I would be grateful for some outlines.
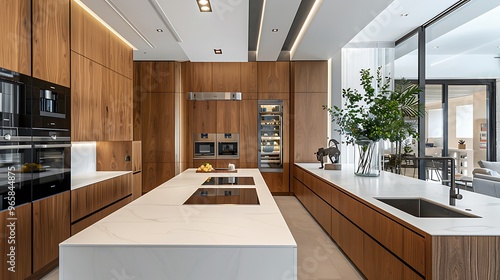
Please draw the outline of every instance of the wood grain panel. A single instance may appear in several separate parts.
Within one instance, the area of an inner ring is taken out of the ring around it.
[[[103,90],[103,67],[100,65],[76,53],[72,52],[72,61],[71,112],[72,116],[71,121],[72,128],[71,135],[73,141],[98,141],[104,139],[101,95]]]
[[[141,64],[134,62],[133,89],[133,113],[132,111],[133,117],[133,141],[140,141],[142,138],[142,128],[141,109],[141,105],[143,97],[143,92],[141,86],[140,70]]]
[[[238,119],[240,123],[240,163],[257,163],[258,157],[258,130],[257,126],[258,114],[258,105],[257,100],[243,100],[241,101],[239,117]]]
[[[142,172],[137,172],[132,175],[132,185],[133,183],[132,190],[132,200],[134,200],[142,196]]]
[[[310,209],[311,214],[312,214],[317,221],[330,236],[332,233],[332,214],[330,205],[329,205],[318,196],[314,195],[312,197],[313,201],[312,206]]]
[[[240,63],[240,68],[241,78],[240,80],[241,84],[240,86],[241,92],[243,92],[245,96],[248,93],[254,93],[258,92],[257,79],[257,68],[258,70],[257,62],[244,62]]]
[[[32,0],[32,33],[33,39],[32,43],[33,71],[33,76],[37,78],[68,87],[70,87],[70,41],[69,0]]]
[[[71,222],[75,222],[80,219],[97,211],[131,194],[132,192],[132,173],[120,176],[71,191]]]
[[[290,98],[290,94],[286,92],[259,92],[258,95],[258,99],[261,100],[287,100]]]
[[[297,61],[293,62],[292,66],[294,70],[294,92],[320,93],[328,93],[328,65],[327,61]]]
[[[349,258],[359,269],[363,271],[363,259],[364,261],[363,254],[364,253],[363,246],[363,240],[364,236],[363,232],[348,220],[342,216],[340,218],[340,232],[339,245]],[[373,278],[368,277],[369,280]],[[377,279],[376,277],[372,279]],[[378,279],[383,279],[382,277]]]
[[[236,62],[213,62],[212,65],[212,90],[218,92],[216,91],[231,92],[236,92],[241,91],[240,78],[241,80],[240,63]]]
[[[33,211],[33,271],[34,273],[59,257],[59,243],[70,237],[70,190],[62,193],[39,200],[32,203]]]
[[[142,119],[143,123],[142,130],[142,154],[143,162],[153,163],[160,162],[170,163],[175,162],[175,152],[174,148],[175,144],[175,93],[146,93],[142,105]]]
[[[104,91],[101,95],[102,109],[102,114],[104,117],[104,139],[110,141],[131,141],[133,137],[132,134],[132,106],[133,102],[132,81],[129,79],[106,68],[103,68]]]
[[[105,141],[100,141],[96,143],[96,171],[132,171],[132,157],[133,151],[132,146],[132,142],[128,141],[115,141],[111,142]],[[128,156],[129,160],[126,160]]]
[[[258,92],[269,92],[267,93],[278,92],[287,93],[290,91],[289,82],[290,84],[289,73],[289,62],[258,62]]]
[[[188,91],[195,92],[201,92],[206,91],[208,92],[213,91],[212,78],[212,63],[208,62],[198,62],[194,63],[189,63],[191,71],[190,72],[190,86]]]
[[[238,159],[217,159],[216,161],[215,159],[215,164],[214,168],[228,168],[228,164],[234,164],[236,168],[241,168],[240,164]],[[198,164],[197,168],[199,166]],[[212,161],[207,161],[210,162]]]
[[[2,255],[2,261],[0,265],[0,278],[7,280],[21,280],[25,279],[31,274],[32,268],[31,255],[32,257],[32,241],[31,237],[32,227],[32,207],[31,203],[28,203],[15,207],[15,216],[11,216],[9,210],[0,211],[0,224],[1,228],[0,233],[0,251]],[[6,256],[11,253],[11,246],[15,246],[15,273],[8,270],[11,266],[7,261],[11,259]],[[7,226],[15,223],[15,230],[11,231],[10,227]],[[10,218],[17,218],[17,220],[7,220]],[[11,240],[16,240],[14,245]],[[12,236],[16,239],[8,239]]]
[[[472,279],[476,280],[485,279],[498,279],[500,275],[500,263],[499,259],[500,253],[500,237],[496,236],[432,236],[432,280],[456,279],[459,280]]]
[[[240,133],[240,107],[241,101],[217,101],[217,111],[216,109],[217,115],[216,121],[217,127],[217,133]]]
[[[140,141],[133,141],[132,144],[132,171],[134,172],[141,171],[142,169],[142,142]]]
[[[163,183],[169,180],[175,176],[175,163],[151,163],[143,163],[143,176],[142,180],[143,184],[143,194],[146,193],[162,184]]]
[[[316,163],[317,159],[315,153],[319,147],[325,147],[327,142],[327,124],[328,116],[327,111],[323,110],[322,105],[327,104],[327,95],[324,93],[295,93],[294,98],[295,107],[294,124],[294,162],[312,162]]]
[[[340,238],[340,222],[341,214],[337,211],[335,209],[331,208],[331,228],[330,235],[334,241],[338,243]]]
[[[146,61],[141,62],[134,62],[136,73],[134,77],[137,81],[134,86],[139,88],[140,91],[146,93],[164,93],[168,92],[170,93],[175,92],[175,83],[174,62]]]
[[[266,184],[271,192],[289,192],[289,190],[288,186],[284,186],[283,181],[283,173],[279,172],[261,172],[261,174],[265,180]]]
[[[190,107],[191,111],[192,120],[191,124],[193,134],[204,133],[217,133],[217,101],[190,101],[191,105]]]
[[[404,264],[401,262],[388,251],[379,245],[372,239],[367,235],[363,234],[363,241],[362,239],[364,260],[361,270],[367,279],[381,279],[394,280],[407,279],[403,278],[403,274]]]
[[[109,40],[110,32],[101,23],[88,13],[79,5],[72,1],[71,6],[71,50],[102,65],[106,65],[107,59],[106,57],[109,49]]]
[[[0,37],[4,39],[0,45],[0,67],[28,75],[31,75],[31,0],[19,0],[15,1],[9,0],[1,0],[0,3],[1,8],[0,11]]]
[[[423,275],[425,275],[426,269],[425,242],[425,238],[406,228],[403,228],[403,260],[416,270]]]
[[[132,79],[133,73],[133,68],[132,49],[124,42],[115,35],[109,31],[109,46],[107,52],[106,59],[107,59],[105,64],[107,67],[129,79]]]
[[[79,232],[98,221],[119,209],[126,205],[132,201],[132,196],[129,196],[125,198],[87,217],[71,225],[71,235],[74,235]]]

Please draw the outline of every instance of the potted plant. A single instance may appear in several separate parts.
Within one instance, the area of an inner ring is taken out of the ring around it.
[[[466,147],[465,140],[461,139],[458,141],[458,149],[466,149]]]
[[[390,90],[391,78],[382,78],[380,66],[376,71],[376,79],[372,76],[369,69],[361,69],[360,74],[360,83],[365,93],[360,92],[356,89],[347,88],[342,90],[342,95],[344,102],[342,108],[335,106],[331,107],[323,106],[328,112],[331,117],[332,122],[336,122],[339,127],[335,130],[344,135],[346,144],[355,144],[355,174],[363,176],[378,176],[380,172],[380,159],[377,143],[381,140],[388,140],[398,143],[401,151],[401,142],[409,137],[418,138],[418,133],[414,125],[407,119],[417,119],[423,112],[418,103],[418,94],[420,90],[418,86],[403,80],[395,84],[394,90]]]

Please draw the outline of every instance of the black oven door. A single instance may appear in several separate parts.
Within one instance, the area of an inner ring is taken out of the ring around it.
[[[8,209],[31,201],[31,185],[32,175],[31,171],[28,167],[32,161],[32,148],[31,143],[27,142],[8,141],[1,141],[0,146],[0,210]]]
[[[205,158],[203,159],[210,158],[215,158],[215,144],[216,143],[212,142],[196,141],[198,142],[194,142],[194,157],[195,159],[200,158]]]
[[[31,118],[30,114],[31,110],[29,100],[31,95],[30,88],[25,85],[30,84],[30,77],[25,76],[14,72],[5,71],[0,69],[0,124],[1,136],[8,134],[13,136],[18,135],[30,136]],[[11,130],[15,129],[14,133],[5,130]]]
[[[59,193],[70,189],[71,179],[71,164],[70,160],[71,150],[71,146],[70,142],[46,141],[42,141],[33,143],[33,162],[39,165],[39,170],[33,170],[33,201],[39,199]]]
[[[218,142],[218,158],[237,158],[239,157],[238,150],[238,142]]]

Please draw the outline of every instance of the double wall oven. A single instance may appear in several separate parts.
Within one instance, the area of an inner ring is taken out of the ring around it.
[[[213,133],[203,133],[199,134],[195,134],[193,137],[194,141],[194,159],[239,159],[239,134],[229,133],[221,133],[217,134]]]
[[[0,69],[0,115],[1,119],[0,130],[0,211],[10,206],[14,206],[46,197],[70,189],[71,146],[70,133],[70,89],[20,74]]]

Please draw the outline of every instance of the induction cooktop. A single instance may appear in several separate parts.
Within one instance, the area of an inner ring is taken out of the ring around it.
[[[228,204],[251,205],[260,205],[257,193],[255,188],[198,188],[183,204]]]
[[[255,185],[255,183],[253,177],[208,177],[202,185]]]

